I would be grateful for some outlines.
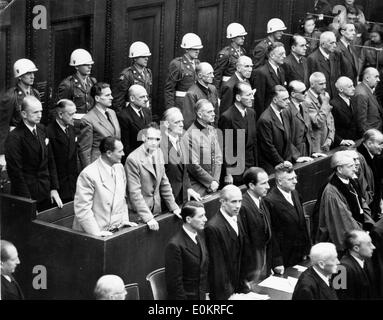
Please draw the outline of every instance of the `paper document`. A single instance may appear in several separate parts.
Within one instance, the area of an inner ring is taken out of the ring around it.
[[[250,292],[246,294],[243,293],[231,295],[228,300],[267,300],[271,298],[268,295],[260,294],[254,292]]]
[[[305,267],[300,265],[296,265],[292,267],[296,269],[300,272],[305,272],[303,271],[307,270],[307,267]]]
[[[282,291],[289,293],[293,293],[297,280],[296,278],[288,277],[287,279],[285,278],[278,277],[272,276],[267,277],[266,279],[257,285],[261,286],[266,287]]]

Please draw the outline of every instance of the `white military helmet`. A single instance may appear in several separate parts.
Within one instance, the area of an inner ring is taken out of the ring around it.
[[[87,50],[83,49],[77,49],[73,51],[70,57],[70,66],[74,66],[87,65],[94,64],[94,62],[91,55]]]
[[[278,31],[282,31],[287,29],[284,23],[281,19],[277,18],[273,18],[269,20],[267,24],[267,33],[272,33]]]
[[[237,23],[230,23],[227,27],[227,31],[226,37],[229,39],[234,38],[239,36],[243,36],[247,35],[247,33],[245,29],[241,24]]]
[[[132,43],[129,50],[129,58],[146,57],[151,56],[151,53],[149,48],[145,43],[140,41],[135,41],[137,42]]]
[[[28,59],[23,58],[18,60],[14,63],[13,69],[14,71],[14,77],[17,78],[29,72],[34,72],[38,71],[37,67],[35,65],[32,61]]]
[[[183,36],[181,44],[181,48],[188,49],[202,49],[203,47],[202,42],[199,36],[193,33],[188,33]]]

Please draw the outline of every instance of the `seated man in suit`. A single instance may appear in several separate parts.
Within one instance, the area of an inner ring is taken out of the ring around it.
[[[263,279],[270,274],[272,265],[272,256],[271,239],[272,235],[271,228],[271,221],[270,214],[264,204],[263,199],[267,194],[270,187],[268,182],[269,178],[267,174],[262,168],[256,167],[252,167],[245,171],[243,179],[248,191],[243,194],[242,207],[241,205],[240,214],[248,241],[245,252],[244,267],[248,269],[243,271],[249,281],[255,281]]]
[[[184,118],[185,128],[189,128],[194,121],[195,117],[194,107],[198,100],[202,99],[206,99],[210,101],[213,105],[215,110],[216,118],[217,123],[220,112],[219,109],[219,104],[218,92],[217,88],[213,84],[214,72],[213,68],[208,62],[202,62],[196,66],[196,83],[190,87],[186,93],[185,98],[183,102],[182,114]]]
[[[361,135],[367,130],[373,128],[382,131],[383,115],[383,109],[377,99],[376,95],[374,94],[374,90],[377,86],[380,80],[379,72],[376,68],[369,67],[364,70],[363,75],[363,81],[356,86],[354,99],[356,104],[358,107],[358,112],[359,134]]]
[[[309,78],[307,62],[306,58],[307,44],[307,40],[302,36],[297,34],[291,37],[291,53],[285,58],[282,66],[285,72],[285,77],[288,84],[292,81],[297,80],[304,83],[307,87],[309,84]]]
[[[122,160],[123,164],[128,155],[142,144],[142,137],[139,133],[152,121],[152,115],[151,111],[147,106],[149,100],[147,91],[142,85],[133,85],[129,88],[128,93],[129,101],[120,109],[117,115],[118,120],[121,127],[121,140],[124,146],[124,151],[125,155]]]
[[[207,220],[203,203],[194,201],[186,202],[181,211],[181,215],[183,222],[182,228],[171,239],[167,245],[165,253],[165,273],[168,297],[169,300],[206,300],[206,295],[208,288],[208,263],[209,265],[208,253],[204,237],[202,233]]]
[[[214,122],[215,116],[213,105],[207,99],[200,99],[195,106],[196,119],[183,136],[182,142],[184,145],[184,150],[188,152],[188,169],[192,188],[202,196],[218,191],[221,174],[222,160],[222,153],[217,131],[211,124]]]
[[[361,137],[358,132],[357,112],[358,107],[352,98],[355,93],[355,88],[351,79],[346,77],[340,77],[335,84],[338,94],[330,101],[330,105],[333,107],[332,112],[334,118],[335,128],[335,139],[334,144],[337,145],[350,146],[354,145],[354,141],[358,140]]]
[[[83,169],[97,159],[100,155],[100,151],[99,146],[102,139],[109,136],[113,136],[120,139],[121,135],[120,125],[114,110],[110,109],[113,98],[109,84],[100,82],[95,84],[94,84],[90,91],[91,96],[94,100],[94,107],[86,114],[81,119],[81,133],[78,139],[79,153],[79,157],[82,170]]]
[[[375,284],[375,276],[371,260],[372,255],[375,248],[372,242],[371,238],[367,232],[359,230],[353,230],[346,233],[344,242],[347,253],[341,258],[340,263],[345,269],[346,273],[346,286],[338,289],[337,292],[338,298],[342,300],[367,300],[376,298]]]
[[[56,119],[47,126],[47,135],[50,141],[56,166],[59,186],[59,193],[60,197],[64,203],[73,201],[76,188],[76,183],[78,175],[77,160],[77,139],[75,135],[74,123],[74,119],[73,117],[76,112],[76,105],[71,100],[65,99],[60,99],[56,105],[55,116]]]
[[[226,111],[230,106],[232,106],[235,101],[235,95],[233,91],[237,83],[242,82],[247,82],[248,84],[252,73],[253,64],[251,58],[246,56],[242,56],[237,59],[236,65],[236,70],[233,75],[229,79],[229,80],[222,83],[221,92],[220,115]]]
[[[242,173],[249,168],[257,165],[257,133],[255,124],[256,122],[256,115],[252,105],[254,96],[250,84],[244,82],[240,82],[235,85],[233,92],[236,101],[221,115],[218,125],[222,131],[224,140],[224,160],[223,171],[227,178],[224,182],[229,183],[233,183],[236,185],[243,185]]]
[[[292,164],[286,161],[275,167],[275,176],[276,184],[264,199],[264,202],[271,216],[271,225],[273,237],[273,265],[275,273],[283,274],[285,268],[295,265],[305,259],[311,245],[302,205],[298,192],[295,189],[297,182],[297,177]]]
[[[163,117],[163,123],[166,129],[163,135],[162,135],[160,147],[164,156],[166,174],[169,180],[176,203],[179,205],[193,198],[198,201],[201,201],[201,196],[191,188],[190,180],[187,168],[187,151],[183,150],[183,146],[180,142],[184,133],[183,124],[184,123],[182,113],[180,109],[176,107],[172,107],[165,111]]]
[[[0,240],[1,260],[1,273],[0,300],[24,300],[24,296],[22,291],[19,285],[15,279],[12,275],[15,271],[16,268],[20,263],[17,250],[15,246],[11,242],[4,240]]]
[[[219,210],[208,222],[205,228],[206,239],[209,255],[209,273],[210,295],[210,300],[226,300],[235,293],[239,293],[243,291],[243,286],[242,271],[244,267],[243,260],[243,254],[245,235],[241,218],[239,215],[242,199],[242,193],[240,189],[233,185],[227,185],[221,190],[220,199],[221,205]]]
[[[293,293],[292,300],[338,300],[337,294],[332,286],[331,279],[332,276],[337,273],[339,261],[337,257],[337,252],[334,244],[326,242],[322,242],[314,245],[310,251],[310,259],[313,266],[310,267],[301,274],[296,285]]]
[[[272,101],[268,108],[262,114],[257,123],[258,153],[259,165],[266,170],[266,172],[271,173],[275,166],[286,161],[292,161],[293,157],[293,151],[291,139],[291,133],[290,122],[287,115],[283,110],[287,108],[289,101],[289,94],[285,87],[278,85],[273,88],[273,96]]]
[[[370,210],[365,200],[362,196],[359,185],[354,179],[356,170],[354,160],[348,151],[338,151],[332,156],[331,165],[334,171],[320,198],[319,209],[319,223],[316,238],[317,242],[324,241],[330,241],[335,244],[338,252],[343,253],[346,248],[344,246],[344,236],[345,232],[353,230],[361,230],[363,229],[370,230],[374,222],[370,215]]]
[[[96,300],[125,300],[127,292],[126,291],[123,280],[119,276],[115,275],[104,275],[99,278],[96,284],[94,291],[94,296]]]
[[[330,97],[326,91],[326,80],[324,74],[319,72],[316,72],[310,75],[310,88],[307,93],[306,100],[302,103],[304,108],[308,110],[309,116],[311,121],[310,132],[313,149],[313,153],[319,153],[328,152],[334,141],[335,133],[334,119],[331,112],[332,107],[329,103]]]
[[[21,114],[22,120],[15,129],[10,132],[5,143],[5,156],[7,164],[7,170],[11,183],[11,194],[35,200],[37,201],[37,210],[41,211],[49,208],[54,201],[60,207],[62,207],[62,202],[58,192],[59,185],[51,145],[44,126],[40,124],[43,109],[41,103],[36,97],[29,95],[23,99],[21,107]]]
[[[98,236],[107,236],[112,235],[112,232],[126,226],[136,226],[137,224],[129,221],[128,207],[126,201],[126,177],[121,161],[123,154],[123,146],[120,140],[114,137],[106,137],[101,140],[99,148],[101,154],[99,158],[84,169],[80,174],[77,181],[77,185],[74,203],[74,209],[75,217],[73,223],[73,229],[79,231]]]
[[[312,161],[313,159],[309,157],[312,155],[312,142],[310,134],[310,130],[311,122],[309,116],[308,111],[303,104],[306,98],[306,87],[304,83],[297,80],[293,80],[288,84],[288,89],[290,96],[290,104],[286,111],[288,117],[290,122],[291,132],[292,147],[295,151],[292,153],[300,157],[299,161],[304,162]]]
[[[268,49],[268,59],[265,64],[254,71],[254,75],[252,83],[252,87],[256,89],[255,100],[255,109],[258,115],[261,115],[271,102],[273,98],[273,88],[277,85],[286,86],[285,73],[282,67],[286,54],[284,46],[281,42],[274,42]]]
[[[155,219],[156,216],[162,213],[161,203],[161,199],[164,201],[169,211],[173,213],[180,218],[180,207],[176,204],[168,178],[165,172],[164,157],[160,148],[161,134],[159,126],[154,121],[145,128],[143,133],[144,143],[130,154],[126,160],[125,167],[128,182],[127,191],[129,208],[133,214],[139,215],[134,218],[147,224],[150,230],[158,231],[159,227],[158,223]]]

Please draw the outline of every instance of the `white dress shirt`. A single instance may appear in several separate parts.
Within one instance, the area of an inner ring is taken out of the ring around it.
[[[282,125],[283,123],[283,121],[281,115],[281,111],[279,111],[272,105],[274,104],[270,104],[270,106],[271,108],[278,118],[280,121]]]
[[[260,198],[256,198],[253,194],[248,191],[247,192],[256,205],[259,210],[260,207]]]
[[[314,266],[313,268],[320,278],[325,282],[328,287],[330,287],[329,278],[324,275],[318,271],[317,270]]]
[[[364,265],[365,261],[360,259],[355,256],[351,254],[350,254],[357,262],[362,269],[364,269]]]
[[[189,231],[183,224],[182,228],[183,226],[183,229],[185,232],[191,239],[195,244],[199,244],[197,242],[196,235],[197,237],[197,232],[194,232],[196,233]]]
[[[293,203],[291,192],[286,192],[283,190],[278,186],[279,187],[277,187],[284,197],[290,204],[294,206],[294,201]]]
[[[221,211],[221,212],[224,217],[230,225],[233,228],[237,235],[238,237],[239,233],[237,220],[237,216],[230,216],[227,214],[222,210]]]

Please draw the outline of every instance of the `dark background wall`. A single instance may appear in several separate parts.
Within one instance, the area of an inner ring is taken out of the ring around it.
[[[92,74],[98,79],[114,84],[121,70],[130,64],[128,56],[129,45],[134,41],[141,40],[147,43],[151,49],[152,55],[149,65],[153,72],[153,112],[161,115],[163,108],[163,88],[170,60],[183,53],[179,46],[183,35],[188,32],[195,32],[201,37],[204,47],[200,54],[200,60],[214,63],[217,52],[228,43],[225,34],[227,25],[233,21],[242,23],[248,32],[244,46],[250,52],[254,41],[265,36],[267,22],[270,18],[277,17],[282,19],[288,27],[288,32],[295,32],[298,26],[298,20],[307,12],[312,11],[314,1],[298,0],[123,0],[14,0],[9,7],[0,14],[0,90],[13,85],[12,67],[15,60],[24,57],[32,59],[37,65],[39,70],[36,75],[36,86],[43,94],[44,103],[49,103],[59,82],[74,71],[68,65],[70,53],[75,49],[81,47],[87,49],[92,53],[95,63]],[[379,0],[359,0],[355,3],[363,5],[367,19],[379,20],[383,11],[383,6]],[[47,9],[47,30],[33,30],[32,23],[35,16],[32,11],[35,5],[44,5]],[[342,2],[333,0],[333,4]],[[284,42],[289,43],[286,36]]]

